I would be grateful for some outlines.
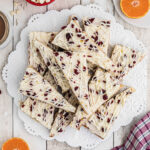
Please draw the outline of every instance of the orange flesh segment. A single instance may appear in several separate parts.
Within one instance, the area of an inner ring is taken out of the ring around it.
[[[27,144],[23,139],[19,138],[14,138],[10,139],[3,144],[2,149],[3,150],[29,150],[29,146]]]
[[[122,11],[127,17],[132,18],[139,18],[145,16],[149,9],[149,0],[121,0],[120,3],[121,9]]]

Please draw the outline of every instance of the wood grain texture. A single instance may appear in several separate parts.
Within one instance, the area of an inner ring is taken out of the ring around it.
[[[3,82],[1,73],[0,74],[0,88],[1,92],[0,97],[0,149],[2,145],[4,141],[5,141],[12,137],[12,103],[11,98],[8,94],[4,81]],[[2,71],[3,66],[6,64],[8,55],[12,49],[12,42],[10,39],[10,43],[4,49],[0,49],[0,72],[3,72]],[[0,2],[0,11],[6,12],[8,15],[9,11],[13,8],[13,3],[8,0],[5,0]],[[6,5],[8,6],[5,8],[2,6],[6,6]],[[9,2],[9,5],[7,5],[8,4]]]
[[[13,27],[14,25],[13,32],[14,32],[13,39],[13,51],[15,48],[17,43],[20,39],[20,34],[22,30],[27,24],[28,21],[31,16],[37,13],[42,13],[46,12],[46,6],[41,7],[37,7],[32,5],[28,3],[24,0],[17,0],[14,2],[17,2],[17,5],[14,5],[14,10],[19,10],[19,13],[15,15],[14,16],[14,20]],[[46,150],[46,141],[42,139],[39,137],[34,136],[28,133],[25,129],[23,123],[18,116],[18,109],[16,105],[14,103],[13,106],[13,136],[16,137],[20,137],[24,139],[29,145],[30,149]],[[36,144],[39,143],[41,144]]]
[[[54,10],[52,9],[57,10],[68,9],[74,7],[72,6],[79,5],[80,4],[80,0],[55,0],[55,2],[54,2],[50,5],[48,6],[48,10]]]
[[[78,150],[81,148],[74,148],[69,146],[68,144],[59,142],[55,140],[51,141],[48,141],[47,144],[47,150]]]

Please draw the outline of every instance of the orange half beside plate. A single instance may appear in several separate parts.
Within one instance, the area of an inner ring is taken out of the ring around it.
[[[16,138],[12,138],[6,141],[2,146],[2,150],[29,150],[29,146],[28,145],[23,139],[15,137]]]
[[[135,18],[140,18],[146,15],[149,10],[149,0],[120,0],[120,6],[122,11],[127,17],[137,19]]]

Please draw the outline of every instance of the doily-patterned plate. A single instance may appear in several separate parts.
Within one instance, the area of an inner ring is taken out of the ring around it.
[[[78,5],[80,6],[76,6],[69,10],[68,9],[60,11],[61,12],[55,11],[50,11],[44,14],[39,14],[32,16],[28,23],[27,27],[22,30],[21,35],[21,39],[16,46],[16,50],[11,53],[8,58],[8,64],[4,67],[3,72],[3,78],[7,84],[7,89],[10,95],[14,98],[16,104],[18,106],[19,100],[23,98],[19,93],[18,89],[19,87],[19,83],[23,76],[28,60],[27,52],[29,41],[29,32],[34,31],[45,31],[43,32],[59,31],[60,28],[66,24],[69,16],[73,14],[77,15],[80,19],[84,16],[95,17],[104,19],[111,20],[112,25],[111,30],[111,39],[110,43],[112,47],[116,44],[120,44],[131,47],[131,48],[147,52],[142,42],[138,41],[132,32],[124,29],[120,24],[116,23],[115,18],[111,14],[104,12],[100,6],[94,5],[82,6]],[[147,84],[146,86],[147,78],[147,73],[146,58],[140,64],[136,66],[136,68],[132,70],[124,80],[124,84],[135,87],[136,91],[128,100],[118,119],[117,120],[109,133],[109,134],[105,140],[109,138],[113,132],[117,130],[122,126],[129,124],[135,116],[136,116],[144,110],[146,105],[146,92]],[[55,139],[62,142],[67,142],[71,146],[75,147],[80,146],[88,149],[96,147],[100,143],[104,141],[91,133],[87,129],[83,128],[79,131],[68,127],[66,131],[58,136],[51,138],[49,136],[49,131],[31,119],[23,113],[22,113],[18,107],[18,113],[20,118],[24,123],[26,130],[33,135],[40,136],[44,139],[48,140]]]

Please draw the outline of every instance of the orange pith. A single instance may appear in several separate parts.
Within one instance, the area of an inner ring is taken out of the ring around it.
[[[3,144],[2,149],[3,150],[29,150],[29,148],[27,144],[23,139],[19,138],[12,138],[8,140]]]
[[[120,2],[120,6],[122,11],[127,17],[132,18],[140,18],[146,15],[146,14],[149,10],[149,0],[121,0]]]

